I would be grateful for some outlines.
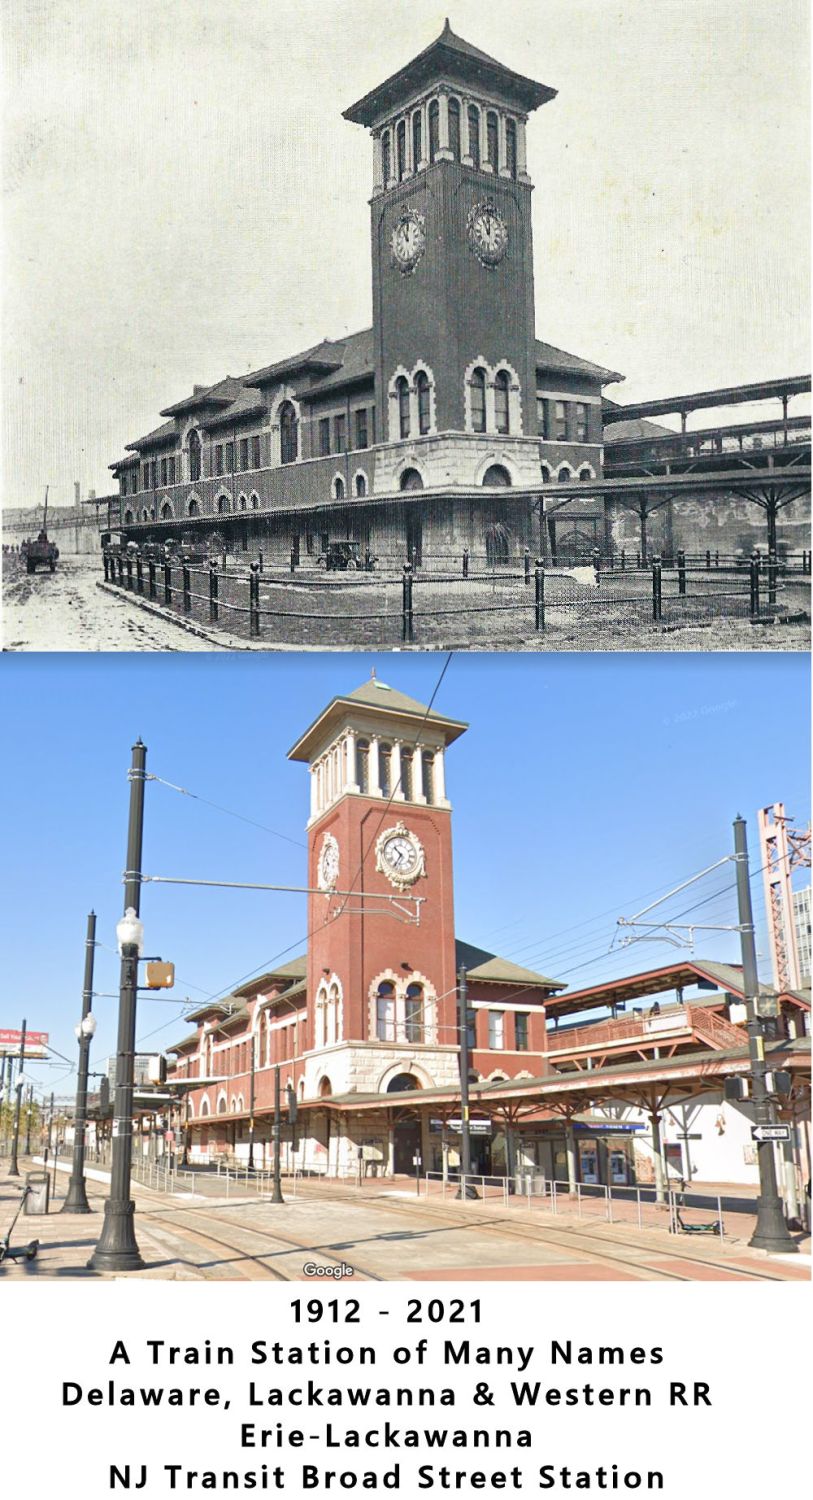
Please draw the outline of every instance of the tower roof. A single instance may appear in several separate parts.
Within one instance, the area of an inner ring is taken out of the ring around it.
[[[491,93],[495,92],[522,111],[531,111],[555,97],[557,91],[515,72],[455,34],[447,20],[440,36],[406,65],[342,113],[344,119],[370,127],[406,98],[439,79],[481,88]]]
[[[469,725],[437,713],[418,701],[373,677],[349,694],[334,697],[328,705],[288,752],[288,759],[308,761],[335,728],[355,710],[372,710],[377,717],[383,717],[395,728],[396,724],[407,725],[414,731],[417,725],[426,724],[440,731],[446,744],[450,744],[466,731]]]

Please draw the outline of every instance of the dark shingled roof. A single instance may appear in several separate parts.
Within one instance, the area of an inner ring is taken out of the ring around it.
[[[242,390],[245,382],[231,377],[226,377],[213,385],[194,389],[191,395],[161,411],[162,416],[181,415],[207,405],[228,405],[238,397]]]
[[[323,711],[304,732],[288,753],[289,759],[308,760],[311,751],[314,733],[327,724],[330,718],[340,715],[347,706],[361,705],[395,716],[417,717],[429,724],[446,730],[446,742],[450,743],[461,735],[469,725],[436,713],[412,698],[390,687],[376,678],[372,678],[350,693],[334,697]]]
[[[556,91],[512,70],[454,33],[447,18],[441,34],[411,61],[343,112],[343,118],[368,127],[410,95],[436,79],[456,80],[495,90],[524,110],[531,111],[555,97]]]
[[[466,966],[468,979],[507,985],[517,984],[554,990],[566,988],[564,982],[554,980],[499,956],[456,939],[456,967]]]
[[[145,436],[129,444],[125,444],[126,450],[138,450],[146,446],[159,443],[175,437],[177,430],[174,421],[168,421]]]
[[[610,370],[537,339],[535,343],[537,368],[548,370],[560,370],[565,372],[586,374],[600,380],[602,384],[615,382],[624,378],[620,373]]]

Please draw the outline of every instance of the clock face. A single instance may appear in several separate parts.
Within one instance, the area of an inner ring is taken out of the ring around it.
[[[508,245],[508,231],[505,222],[491,202],[475,204],[468,216],[467,227],[470,246],[481,262],[489,268],[493,268],[504,258]]]
[[[423,215],[412,209],[406,209],[401,215],[392,231],[391,240],[391,248],[394,263],[403,274],[413,274],[426,248],[425,220]]]
[[[385,874],[392,884],[403,891],[425,874],[424,850],[418,839],[402,822],[394,827],[384,831],[380,834],[376,844],[376,868]]]
[[[335,887],[339,872],[339,848],[337,840],[333,834],[327,833],[324,838],[319,856],[318,867],[318,882],[321,889],[327,891]]]

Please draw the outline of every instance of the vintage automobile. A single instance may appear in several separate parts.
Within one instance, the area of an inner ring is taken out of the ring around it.
[[[21,552],[25,559],[27,574],[33,574],[39,566],[48,566],[51,572],[55,571],[57,561],[59,557],[59,551],[55,544],[50,542],[46,532],[42,529],[35,540],[27,539],[22,543]]]
[[[360,549],[360,542],[353,540],[329,541],[324,560],[327,571],[356,571],[364,568],[365,562]]]

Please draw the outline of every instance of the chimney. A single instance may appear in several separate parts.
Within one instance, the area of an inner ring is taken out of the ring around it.
[[[75,502],[77,506],[80,504],[80,481],[74,481]]]

